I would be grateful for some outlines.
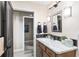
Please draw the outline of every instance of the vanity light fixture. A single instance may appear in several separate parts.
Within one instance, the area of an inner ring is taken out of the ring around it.
[[[48,8],[51,9],[54,7],[56,8],[61,1],[56,1],[56,5],[55,3],[52,7]]]

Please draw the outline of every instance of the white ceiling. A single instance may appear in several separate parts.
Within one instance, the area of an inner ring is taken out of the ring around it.
[[[52,2],[54,1],[31,1],[31,2],[42,5],[48,5]]]
[[[48,6],[49,6],[56,1],[13,1],[11,2],[13,6],[14,2],[15,4],[22,3],[27,3],[38,4],[42,6],[45,6],[49,8]]]
[[[35,3],[46,5],[47,5],[51,2],[49,1],[35,1]]]

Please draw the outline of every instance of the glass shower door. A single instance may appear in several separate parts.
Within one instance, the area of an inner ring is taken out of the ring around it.
[[[24,28],[25,26],[24,33],[25,38],[24,41],[25,48],[24,46],[25,53],[32,53],[33,55],[33,19],[25,18],[24,22],[25,20],[25,23]]]

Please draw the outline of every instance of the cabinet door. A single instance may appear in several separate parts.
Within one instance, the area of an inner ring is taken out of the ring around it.
[[[39,47],[43,50],[41,51],[45,51],[45,45],[44,45],[41,43],[39,43]]]
[[[55,53],[48,48],[46,48],[46,52],[49,56],[50,57],[55,57]]]
[[[49,57],[47,53],[43,51],[43,57]]]
[[[37,40],[36,42],[36,56],[38,57],[42,57],[42,50],[39,46],[40,44]]]

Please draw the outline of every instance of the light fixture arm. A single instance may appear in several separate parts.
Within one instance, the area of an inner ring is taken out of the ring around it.
[[[55,4],[51,7],[48,9],[52,9],[54,6],[56,8],[61,1],[57,1],[56,4]]]

